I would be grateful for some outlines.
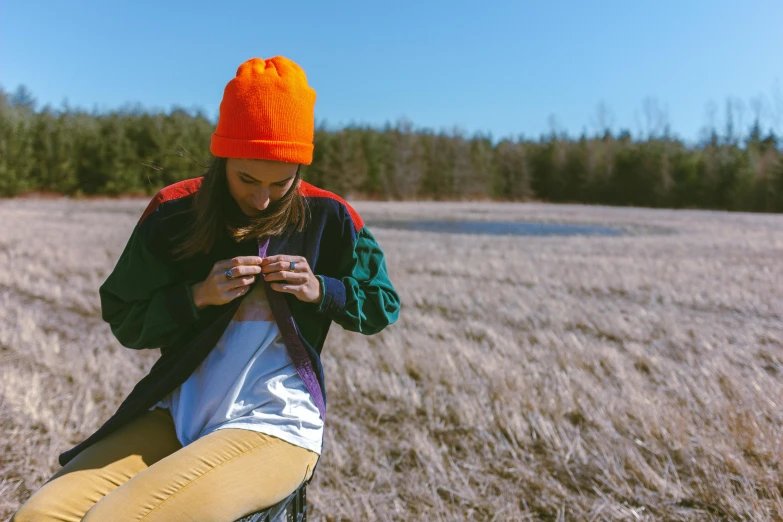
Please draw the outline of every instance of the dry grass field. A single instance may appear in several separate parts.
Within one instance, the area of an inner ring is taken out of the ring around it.
[[[468,520],[783,520],[783,216],[529,204],[453,203],[356,203],[362,217],[542,221],[611,225],[629,231],[623,237],[489,237],[374,229],[403,302],[400,321],[377,336],[365,337],[333,327],[323,353],[330,410],[323,459],[308,496],[315,521]],[[153,363],[158,351],[139,352],[122,348],[101,320],[97,291],[117,259],[146,201],[0,200],[0,518],[5,518],[57,469],[56,456],[98,428]]]

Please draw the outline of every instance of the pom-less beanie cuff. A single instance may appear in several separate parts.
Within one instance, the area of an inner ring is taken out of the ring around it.
[[[211,138],[210,151],[215,156],[224,157],[264,159],[311,165],[314,147],[313,143],[307,143],[284,141],[258,140],[248,140],[223,137],[213,133]]]

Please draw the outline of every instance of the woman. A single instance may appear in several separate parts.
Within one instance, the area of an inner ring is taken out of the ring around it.
[[[100,288],[102,315],[121,344],[132,349],[161,348],[161,356],[106,423],[83,442],[59,456],[61,468],[14,515],[13,521],[228,521],[275,504],[312,477],[322,449],[326,399],[320,353],[332,321],[349,330],[372,335],[398,319],[400,299],[389,280],[383,252],[358,215],[342,198],[300,180],[299,166],[312,163],[315,91],[308,86],[304,71],[294,62],[280,56],[265,60],[254,58],[242,64],[224,90],[217,127],[209,145],[215,160],[204,176],[173,184],[159,191],[144,211],[114,269]]]

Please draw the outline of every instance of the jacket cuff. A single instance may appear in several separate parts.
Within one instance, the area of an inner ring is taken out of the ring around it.
[[[322,292],[322,299],[318,306],[317,313],[326,314],[331,316],[338,315],[344,311],[346,302],[346,293],[344,284],[341,280],[321,275],[316,276],[320,283]]]
[[[187,281],[175,285],[164,292],[164,300],[173,320],[179,325],[184,326],[190,325],[196,322],[199,318],[199,311],[196,307],[193,298],[191,285],[195,282]]]

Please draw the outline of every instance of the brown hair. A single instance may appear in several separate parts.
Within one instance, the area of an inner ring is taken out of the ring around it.
[[[298,189],[301,164],[297,169],[295,177],[290,189],[282,198],[269,204],[261,216],[251,218],[243,213],[230,193],[226,178],[226,157],[215,157],[204,175],[201,186],[195,195],[191,210],[195,215],[190,224],[180,235],[181,240],[172,250],[173,257],[178,260],[190,257],[202,252],[209,252],[221,232],[227,231],[236,242],[268,236],[281,235],[291,225],[298,231],[304,230],[306,213],[305,201]]]

